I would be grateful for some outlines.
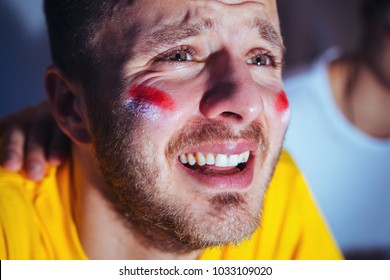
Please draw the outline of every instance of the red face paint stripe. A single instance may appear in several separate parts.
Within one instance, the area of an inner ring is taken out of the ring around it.
[[[173,110],[175,107],[173,99],[166,93],[160,90],[150,86],[140,85],[134,85],[129,92],[129,97],[134,99],[138,102],[148,103],[159,107],[162,109],[167,110]]]
[[[282,112],[289,108],[289,104],[285,91],[281,90],[277,95],[275,105],[275,110],[278,112]]]

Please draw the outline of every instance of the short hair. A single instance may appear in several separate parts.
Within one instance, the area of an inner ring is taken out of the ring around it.
[[[92,42],[94,36],[106,19],[113,15],[115,6],[120,3],[131,4],[133,1],[128,0],[44,0],[44,9],[48,30],[51,52],[52,62],[61,69],[68,78],[84,82],[88,82],[94,75],[97,67],[97,57]]]

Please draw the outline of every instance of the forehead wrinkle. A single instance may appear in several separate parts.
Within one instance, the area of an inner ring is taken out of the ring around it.
[[[257,1],[251,1],[247,0],[249,1],[237,0],[217,0],[215,1],[221,2],[228,5],[235,5],[252,4],[260,5],[264,7],[265,7],[265,4],[261,2]]]
[[[170,46],[174,45],[183,40],[198,36],[202,33],[211,28],[215,25],[211,19],[204,19],[199,22],[195,23],[185,23],[173,25],[168,24],[164,25],[146,37],[145,47],[152,48],[158,48],[162,46]]]
[[[252,28],[257,29],[260,37],[265,40],[267,41],[273,46],[279,49],[282,54],[285,52],[285,47],[284,45],[281,37],[272,24],[268,21],[264,19],[257,18],[252,24]]]

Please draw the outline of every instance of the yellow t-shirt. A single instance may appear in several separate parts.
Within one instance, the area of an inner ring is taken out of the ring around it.
[[[51,168],[46,176],[41,182],[37,183],[30,181],[20,174],[6,172],[0,169],[0,259],[87,259],[80,242],[70,208],[70,168],[68,163],[58,169]],[[261,228],[256,230],[252,238],[237,246],[228,245],[221,248],[212,248],[204,251],[199,259],[340,259],[342,256],[327,228],[311,197],[303,178],[287,153],[283,152],[266,195],[262,219]]]

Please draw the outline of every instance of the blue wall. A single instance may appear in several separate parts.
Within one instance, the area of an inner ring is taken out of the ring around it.
[[[0,3],[0,100],[0,116],[28,105],[34,104],[45,98],[43,79],[45,69],[50,61],[48,42],[42,8],[42,0],[1,0]]]

